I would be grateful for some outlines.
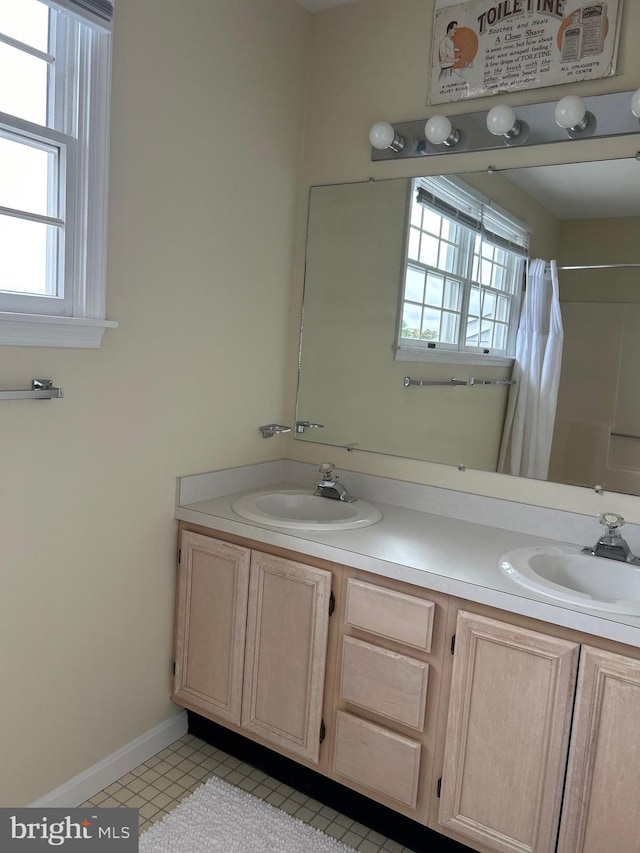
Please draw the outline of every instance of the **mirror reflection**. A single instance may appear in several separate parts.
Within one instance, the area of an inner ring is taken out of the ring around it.
[[[479,469],[640,494],[640,386],[635,373],[640,364],[640,249],[636,239],[640,214],[640,163],[633,159],[510,170],[436,178],[404,179],[313,187],[310,198],[297,420],[323,426],[298,428],[297,439]],[[530,402],[520,428],[527,432],[544,464],[535,466],[525,453],[513,462],[513,402],[527,386],[521,371],[523,310],[535,293],[534,268],[544,277],[550,318],[543,332],[547,349],[537,371],[557,369],[556,389],[543,386],[535,406]],[[559,294],[557,323],[553,313],[554,280]],[[559,326],[560,347],[548,344]],[[529,270],[523,296],[524,268]]]

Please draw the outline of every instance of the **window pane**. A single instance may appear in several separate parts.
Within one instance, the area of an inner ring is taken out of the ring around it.
[[[462,292],[462,288],[460,282],[451,279],[447,279],[445,285],[445,290],[443,303],[443,307],[451,309],[456,311],[460,311],[460,307]]]
[[[433,306],[442,306],[443,298],[444,279],[440,276],[429,273],[427,276],[427,282],[425,302]]]
[[[508,326],[500,324],[496,324],[494,328],[494,336],[493,347],[502,350],[506,350],[507,340],[507,332]]]
[[[47,52],[48,47],[48,7],[37,0],[0,0],[0,32],[12,38],[34,47],[43,52]]]
[[[57,183],[57,159],[50,149],[38,148],[0,136],[0,206],[43,215],[57,216],[57,192],[52,193],[51,209],[48,202],[48,194],[49,176],[54,187]]]
[[[505,290],[505,275],[506,271],[503,266],[495,266],[493,272],[493,279],[492,286],[497,289],[501,290]]]
[[[47,83],[48,63],[0,42],[0,100],[0,111],[7,113],[46,127]],[[19,85],[7,85],[7,81],[19,81]]]
[[[417,228],[410,228],[408,246],[408,257],[416,260],[419,258],[420,232]]]
[[[479,316],[480,312],[480,289],[477,287],[472,287],[470,292],[469,311],[469,315]]]
[[[0,289],[4,291],[24,293],[36,295],[57,295],[54,283],[47,279],[47,263],[49,252],[51,255],[51,270],[57,269],[57,259],[58,229],[51,226],[0,215]]]
[[[484,296],[483,303],[482,314],[484,318],[495,318],[495,314],[496,298],[495,294],[485,291]]]
[[[425,308],[423,313],[422,330],[421,336],[423,340],[440,340],[439,335],[441,312],[430,308]]]
[[[434,211],[428,208],[424,208],[423,219],[423,230],[427,231],[437,236],[440,236],[440,230],[442,221],[442,217]]]
[[[477,282],[479,277],[479,256],[474,253],[473,257],[471,279]]]
[[[467,346],[478,346],[478,339],[479,319],[476,317],[468,316],[467,327],[465,342]]]
[[[426,265],[433,266],[438,266],[438,252],[439,240],[436,238],[426,234],[423,234],[421,240],[419,260]]]
[[[423,271],[414,267],[408,266],[405,285],[405,299],[421,303],[423,302],[425,278]]]
[[[482,241],[481,246],[481,253],[483,257],[489,259],[493,259],[494,248],[489,242]]]
[[[418,339],[420,335],[421,306],[405,303],[403,309],[403,315],[401,337],[404,338]]]
[[[486,286],[491,286],[492,281],[493,269],[493,265],[490,261],[483,260],[481,266],[481,277],[480,282]]]
[[[510,305],[510,300],[499,295],[496,299],[496,319],[503,322],[508,322]]]
[[[443,218],[442,223],[441,237],[453,243],[458,243],[458,233],[459,229],[457,224],[450,220]]]
[[[492,324],[482,320],[480,339],[480,345],[489,348],[491,345],[491,340]]]
[[[458,343],[459,315],[443,311],[441,329],[441,342],[454,344]]]
[[[456,270],[457,247],[450,244],[442,242],[440,245],[439,268],[449,272],[455,272]]]

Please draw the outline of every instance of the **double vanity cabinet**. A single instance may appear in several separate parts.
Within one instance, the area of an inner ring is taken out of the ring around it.
[[[477,851],[603,853],[640,850],[640,810],[636,807],[640,780],[640,650],[357,569],[182,521],[176,607],[174,701],[181,705]]]

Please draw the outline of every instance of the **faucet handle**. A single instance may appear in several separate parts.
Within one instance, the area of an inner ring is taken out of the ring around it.
[[[322,475],[323,479],[328,480],[337,477],[334,472],[335,472],[335,464],[331,462],[324,462],[319,465],[318,472]]]
[[[598,522],[605,527],[609,535],[611,535],[625,524],[625,519],[620,515],[613,513],[602,513],[598,515]]]

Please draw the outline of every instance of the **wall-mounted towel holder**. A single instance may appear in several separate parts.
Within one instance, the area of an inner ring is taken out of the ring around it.
[[[292,428],[288,426],[274,423],[260,426],[259,429],[262,433],[263,438],[269,438],[275,435],[288,433],[292,432]]]
[[[516,384],[516,380],[508,378],[493,380],[483,379],[478,379],[474,377],[463,379],[452,378],[448,380],[426,380],[414,379],[405,375],[403,382],[405,388],[413,386],[423,387],[434,386],[476,386],[499,385],[511,385]]]
[[[53,381],[49,379],[33,379],[31,389],[25,390],[0,390],[0,400],[17,400],[21,399],[38,400],[60,399],[64,397],[63,388],[53,387]]]

